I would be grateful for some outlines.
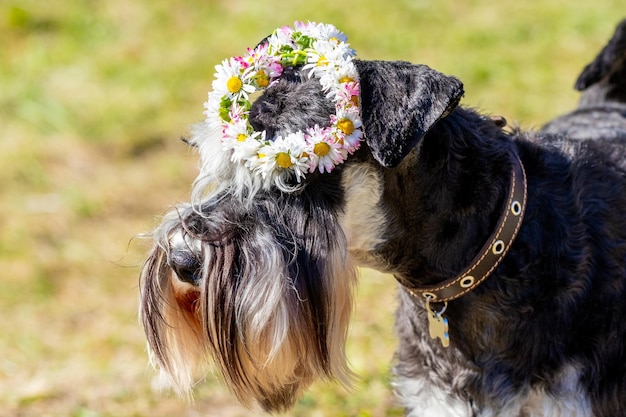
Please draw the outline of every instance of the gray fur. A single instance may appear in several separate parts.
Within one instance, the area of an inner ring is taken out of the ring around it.
[[[622,75],[626,56],[624,23],[587,72],[582,103],[577,110],[548,124],[541,133],[504,130],[502,121],[458,106],[463,90],[460,80],[423,66],[403,62],[357,61],[365,136],[363,146],[330,173],[313,173],[291,188],[266,190],[246,167],[232,164],[227,155],[205,151],[204,176],[194,182],[193,202],[174,209],[154,232],[155,244],[142,272],[142,318],[153,360],[182,393],[192,388],[194,366],[210,356],[227,385],[244,404],[258,403],[267,411],[285,411],[315,378],[349,380],[344,348],[351,307],[356,262],[394,275],[400,286],[396,326],[399,342],[396,355],[394,388],[409,417],[542,416],[610,417],[623,414],[626,407],[626,162],[626,97]],[[511,164],[519,158],[527,170],[528,201],[525,218],[511,250],[487,280],[463,297],[450,301],[445,314],[450,323],[450,347],[445,349],[429,337],[424,301],[404,290],[452,279],[469,264],[496,227],[510,183]],[[333,109],[316,80],[303,77],[296,70],[287,72],[254,103],[250,117],[253,128],[280,135],[311,126],[327,124]],[[213,149],[221,140],[202,124],[195,128],[192,143]]]
[[[423,65],[415,65],[407,62],[363,61],[356,60],[356,64],[360,75],[362,107],[366,141],[373,156],[384,167],[394,167],[404,158],[433,125],[457,105],[463,94],[462,82],[453,77],[446,76]]]

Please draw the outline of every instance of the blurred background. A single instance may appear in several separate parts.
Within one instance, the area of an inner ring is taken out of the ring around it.
[[[151,243],[136,236],[153,228],[170,205],[187,200],[198,163],[197,156],[178,140],[192,124],[200,121],[216,62],[241,53],[278,27],[300,19],[331,23],[344,31],[361,59],[410,60],[459,77],[466,85],[465,105],[506,117],[509,122],[531,129],[576,106],[578,96],[571,88],[579,72],[606,42],[625,13],[623,0],[532,0],[508,2],[481,0],[348,0],[329,2],[318,0],[273,2],[257,0],[46,0],[1,0],[0,15],[0,416],[109,416],[247,416],[260,414],[241,408],[211,374],[197,388],[193,405],[155,388],[154,373],[147,363],[143,332],[136,319],[139,269]],[[393,278],[364,270],[347,353],[359,378],[352,393],[333,383],[316,383],[288,416],[399,416],[403,414],[394,402],[389,374],[395,341],[392,328],[395,286]]]

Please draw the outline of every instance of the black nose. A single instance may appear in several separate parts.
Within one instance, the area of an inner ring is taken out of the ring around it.
[[[172,251],[169,262],[170,266],[177,275],[180,280],[196,286],[198,286],[202,277],[201,264],[196,255],[189,251]]]

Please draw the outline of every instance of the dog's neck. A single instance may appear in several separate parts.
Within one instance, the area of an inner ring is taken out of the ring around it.
[[[513,141],[500,127],[472,111],[459,108],[437,124],[423,140],[419,147],[385,178],[387,193],[384,197],[388,202],[394,218],[398,220],[395,226],[395,237],[386,243],[382,252],[384,258],[391,261],[394,275],[407,289],[436,285],[454,278],[467,268],[497,227],[508,196],[512,165],[516,157]],[[410,230],[423,230],[420,235],[408,235]]]
[[[519,231],[524,216],[527,194],[527,187],[525,171],[522,163],[516,154],[512,161],[511,177],[507,199],[499,219],[492,233],[479,252],[474,258],[469,266],[456,276],[438,284],[414,288],[405,288],[409,293],[416,298],[428,301],[445,302],[457,299],[473,290],[491,275],[507,254]]]

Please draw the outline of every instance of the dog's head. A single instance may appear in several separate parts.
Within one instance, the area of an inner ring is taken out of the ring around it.
[[[311,172],[304,178],[287,178],[287,191],[261,185],[257,174],[219,149],[220,140],[207,122],[194,127],[192,142],[199,146],[204,167],[194,186],[192,202],[173,208],[153,234],[155,245],[141,273],[141,315],[153,361],[182,393],[189,391],[194,381],[193,370],[206,360],[212,361],[225,382],[244,404],[259,403],[267,410],[284,410],[315,378],[336,378],[348,384],[350,377],[344,350],[356,276],[355,265],[359,262],[384,269],[388,260],[372,255],[387,233],[383,172],[401,163],[433,125],[455,107],[463,93],[461,82],[426,67],[403,62],[354,61],[360,81],[360,101],[365,145],[330,172]],[[309,76],[300,65],[283,70],[249,109],[250,126],[270,138],[287,135],[310,127],[328,127],[335,106],[316,78]]]

